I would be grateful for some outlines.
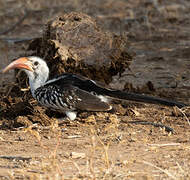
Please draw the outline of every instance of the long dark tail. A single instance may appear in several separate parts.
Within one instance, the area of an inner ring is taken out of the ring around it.
[[[126,92],[118,90],[112,90],[114,91],[106,89],[105,94],[105,95],[115,98],[119,99],[128,100],[139,102],[142,102],[154,104],[159,104],[169,106],[176,106],[180,108],[185,107],[183,106],[187,106],[186,104],[182,103],[169,100],[164,99],[151,96],[138,94],[129,92]]]

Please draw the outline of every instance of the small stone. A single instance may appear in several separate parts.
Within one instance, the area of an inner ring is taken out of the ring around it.
[[[79,159],[84,158],[86,157],[85,153],[71,152],[70,156],[74,159],[78,159],[81,158]]]

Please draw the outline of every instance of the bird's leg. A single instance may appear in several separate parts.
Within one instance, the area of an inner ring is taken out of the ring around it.
[[[65,112],[66,116],[62,118],[59,118],[58,121],[59,126],[60,125],[64,124],[69,121],[70,122],[75,120],[77,115],[77,113],[72,111],[67,111]]]
[[[68,118],[72,121],[76,119],[77,113],[72,111],[66,111],[65,113]]]
[[[66,116],[67,117],[59,118],[58,121],[61,122],[62,122],[66,120],[73,121],[76,119],[77,113],[72,111],[67,111],[65,112]]]

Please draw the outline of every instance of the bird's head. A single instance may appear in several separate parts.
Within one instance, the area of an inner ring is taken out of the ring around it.
[[[11,63],[6,67],[4,68],[2,72],[4,73],[12,69],[21,69],[25,71],[27,74],[27,71],[31,71],[30,72],[39,74],[43,72],[43,71],[47,71],[46,66],[47,68],[47,66],[46,62],[42,59],[38,57],[34,56],[29,56],[31,57],[22,57],[18,59],[17,59]]]
[[[29,78],[29,82],[31,87],[31,89],[33,85],[35,89],[40,86],[47,81],[49,74],[49,69],[45,61],[42,59],[38,57],[34,56],[31,56],[27,57],[22,57],[12,62],[6,67],[1,71],[4,73],[12,69],[22,69],[27,74]]]

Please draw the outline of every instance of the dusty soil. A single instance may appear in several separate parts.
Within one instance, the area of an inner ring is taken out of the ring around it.
[[[0,76],[0,175],[0,179],[190,179],[189,173],[190,165],[190,136],[189,111],[188,107],[183,109],[172,108],[155,105],[141,104],[129,102],[114,102],[115,112],[105,113],[81,113],[75,122],[66,121],[58,125],[61,115],[42,108],[33,100],[27,87],[20,86],[21,82],[15,82],[14,72]],[[80,1],[71,0],[53,1],[47,0],[29,1],[25,2],[13,0],[0,2],[0,18],[1,22],[0,33],[0,68],[4,67],[13,59],[27,54],[28,39],[41,37],[44,23],[50,19],[67,12],[76,11],[86,13],[91,16],[96,17],[98,22],[103,29],[117,34],[122,34],[128,36],[129,50],[135,56],[130,67],[132,71],[126,70],[121,76],[115,76],[110,86],[119,89],[128,89],[138,92],[180,101],[189,104],[190,75],[189,71],[190,41],[190,4],[188,0],[168,1],[131,0],[127,1],[121,0],[114,1],[110,0]],[[143,121],[161,123],[172,128],[174,132],[168,132],[166,128],[160,128],[149,125],[136,125],[134,121]],[[24,15],[24,20],[6,33],[2,33],[21,19]]]

